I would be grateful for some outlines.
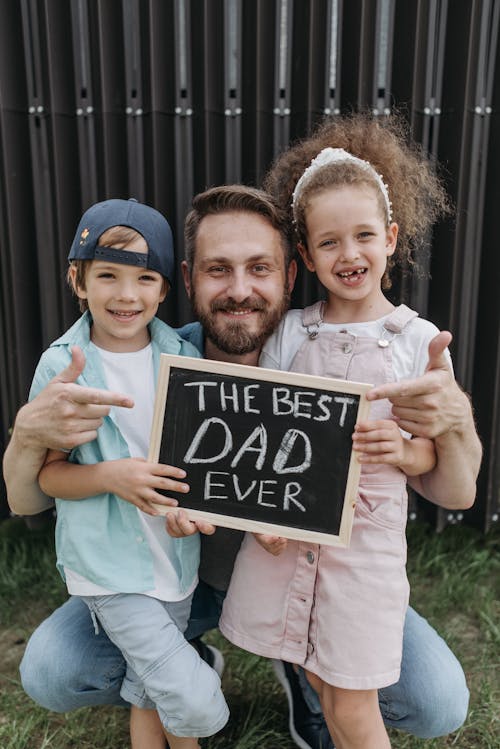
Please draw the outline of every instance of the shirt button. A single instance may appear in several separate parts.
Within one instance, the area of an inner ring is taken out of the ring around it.
[[[343,352],[347,354],[352,352],[353,347],[351,343],[345,343],[343,346]]]
[[[142,543],[144,539],[142,536],[137,536],[136,539],[137,543]]]
[[[308,551],[306,555],[307,560],[310,564],[314,563],[315,559],[315,556],[313,552],[312,551]]]

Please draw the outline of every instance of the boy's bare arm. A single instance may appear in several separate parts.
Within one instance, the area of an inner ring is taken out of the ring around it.
[[[39,474],[38,479],[42,490],[45,494],[69,500],[78,500],[106,493],[112,493],[133,504],[151,516],[160,514],[152,503],[167,506],[177,506],[177,500],[163,495],[158,490],[187,493],[189,489],[188,485],[181,480],[186,476],[184,470],[171,466],[149,462],[141,458],[129,458],[86,465],[75,464],[67,462],[67,454],[57,451],[49,451],[44,465]]]

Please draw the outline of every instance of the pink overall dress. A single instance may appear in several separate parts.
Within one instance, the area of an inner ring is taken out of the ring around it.
[[[375,464],[362,467],[350,547],[345,549],[289,540],[285,551],[277,557],[270,555],[247,533],[237,559],[220,622],[220,629],[227,639],[250,652],[302,665],[328,683],[346,689],[376,689],[395,683],[399,679],[404,621],[409,597],[409,587],[406,575],[406,543],[405,532],[407,509],[406,476],[396,467]],[[321,324],[322,302],[304,310],[303,323],[309,335],[295,356],[290,370],[375,384],[394,381],[391,354],[391,342],[417,314],[401,304],[386,320],[384,334],[378,339],[351,335],[348,331],[328,332]],[[391,404],[386,400],[372,403],[370,419],[391,418]]]

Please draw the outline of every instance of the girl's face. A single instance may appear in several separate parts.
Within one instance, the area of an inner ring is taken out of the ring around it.
[[[325,310],[325,322],[349,322],[372,320],[388,313],[393,307],[381,291],[381,280],[385,271],[387,258],[395,251],[398,229],[397,224],[393,223],[387,228],[380,209],[375,189],[367,185],[355,185],[328,189],[311,198],[306,211],[307,249],[299,245],[299,251],[308,269],[316,274],[329,294]]]

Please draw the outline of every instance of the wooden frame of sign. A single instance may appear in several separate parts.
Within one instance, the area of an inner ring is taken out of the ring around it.
[[[335,546],[348,546],[350,538],[361,465],[352,451],[352,435],[356,421],[366,418],[370,409],[365,394],[371,385],[328,378],[194,358],[161,354],[149,456],[149,460],[185,468],[190,489],[189,494],[161,492],[176,498],[191,520],[202,519],[216,525]],[[163,514],[177,509],[156,504],[156,508]]]

